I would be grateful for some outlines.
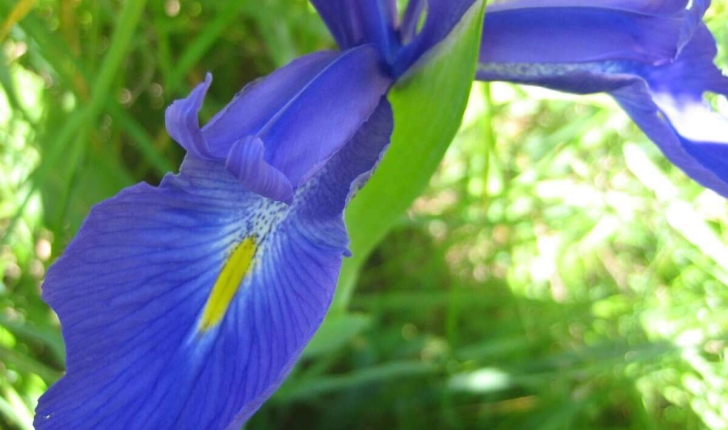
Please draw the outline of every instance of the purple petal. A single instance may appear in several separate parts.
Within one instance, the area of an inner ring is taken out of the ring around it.
[[[313,79],[279,111],[259,133],[266,147],[265,160],[285,174],[295,188],[304,180],[314,173],[337,151],[349,141],[378,105],[392,81],[384,71],[380,56],[374,48],[365,45],[344,52]]]
[[[289,201],[298,186],[322,167],[328,159],[350,140],[375,109],[392,82],[378,52],[368,44],[340,53],[317,53],[302,58],[248,86],[200,131],[197,115],[211,78],[196,88],[188,98],[174,103],[167,111],[169,133],[196,158],[227,162],[231,172],[250,190],[278,201]],[[247,148],[242,141],[255,138],[264,146]]]
[[[597,16],[588,8],[569,9],[541,7],[503,10],[487,14],[477,78],[484,80],[501,80],[543,86],[548,88],[580,94],[606,91],[615,98],[636,123],[660,148],[669,159],[696,181],[728,197],[728,122],[713,112],[703,100],[704,92],[713,92],[728,96],[728,79],[712,64],[716,54],[715,41],[703,23],[695,29],[695,18],[701,16],[709,2],[694,1],[690,10],[674,10],[679,2],[655,2],[654,15],[644,14],[637,20],[622,20],[623,27],[612,25],[610,21],[588,20]],[[624,50],[612,43],[623,34],[646,34],[655,31],[654,21],[674,22],[672,31],[654,32],[654,40],[664,39],[658,44],[648,41],[629,45],[623,40]],[[562,14],[566,10],[571,10],[571,22],[578,23],[581,13],[591,25],[580,33],[587,39],[596,34],[601,36],[586,44],[581,39],[577,27],[564,26]],[[544,48],[539,51],[534,47],[549,45],[543,43],[543,34],[549,34],[549,41],[559,46],[578,46],[574,51],[565,52]],[[515,38],[511,49],[518,46],[527,48],[517,53],[509,53],[495,45],[511,36]],[[669,62],[654,61],[666,55],[668,46],[674,46],[675,57]],[[626,13],[615,8],[603,12],[604,17]],[[524,18],[539,16],[544,19],[542,24]],[[533,25],[540,25],[541,35],[531,32]],[[633,6],[648,8],[649,3],[635,2]],[[546,11],[559,11],[547,20]],[[529,3],[520,0],[508,5]],[[615,31],[614,40],[606,35]],[[568,4],[567,0],[549,3]],[[611,1],[615,6],[623,2]],[[569,38],[577,42],[567,44]],[[684,41],[687,33],[692,37]]]
[[[396,59],[393,66],[394,74],[398,76],[405,72],[410,66],[426,52],[444,39],[461,20],[465,14],[475,2],[475,0],[426,0],[426,12],[427,16],[423,27],[421,31],[414,39],[411,43],[403,48]]]
[[[329,51],[310,54],[294,60],[289,64],[275,71],[266,77],[259,79],[248,85],[234,97],[232,101],[209,121],[203,128],[202,132],[214,153],[221,157],[226,156],[232,144],[240,139],[256,134],[310,82],[341,55],[337,52]]]
[[[714,112],[703,99],[704,92],[714,92],[728,97],[728,80],[712,63],[716,54],[715,41],[707,28],[702,27],[695,34],[694,38],[685,47],[676,61],[668,66],[658,68],[638,67],[636,71],[643,80],[635,85],[635,91],[621,89],[612,93],[647,135],[660,146],[673,163],[679,166],[700,183],[715,190],[724,196],[728,196],[728,120]],[[682,161],[673,161],[668,151],[676,151],[677,146],[688,156]],[[671,148],[666,148],[666,142],[671,142]]]
[[[200,130],[198,115],[202,105],[205,95],[211,84],[212,80],[212,76],[208,72],[204,82],[198,85],[187,98],[173,102],[167,109],[165,113],[165,121],[169,135],[179,144],[192,156],[202,159],[212,159],[214,156]]]
[[[637,81],[633,85],[622,88],[611,93],[621,106],[652,141],[656,143],[663,153],[670,161],[703,186],[710,188],[728,198],[728,133],[728,123],[722,118],[715,118],[715,113],[700,106],[696,109],[686,106],[687,111],[667,115],[654,101],[648,87],[644,81]],[[693,136],[704,140],[691,140],[689,136],[682,135],[674,123],[698,119],[692,125],[705,127],[702,136]]]
[[[531,1],[516,1],[501,7],[488,8],[485,19],[481,58],[488,63],[560,63],[614,60],[631,60],[656,64],[662,64],[672,61],[682,47],[681,36],[691,24],[693,15],[683,10],[669,14],[648,14],[644,10],[616,9],[608,7],[564,6],[565,1],[557,2],[559,6],[549,7],[542,4],[536,7],[525,7]]]
[[[396,0],[312,0],[311,2],[316,8],[342,50],[365,44],[371,44],[375,46],[384,54],[393,53],[397,45],[395,26],[397,19]]]
[[[348,240],[343,221],[343,209],[352,191],[374,166],[388,143],[393,126],[391,109],[384,101],[351,141],[298,191],[291,206],[266,199],[243,189],[221,163],[187,157],[178,176],[167,175],[158,188],[141,183],[96,206],[61,259],[49,269],[42,295],[59,315],[67,348],[67,374],[40,398],[34,425],[37,430],[127,430],[229,430],[238,429],[279,386],[322,321],[331,300]],[[205,306],[227,260],[246,238],[255,238],[256,247],[249,266],[221,319],[208,329],[201,330]]]
[[[689,0],[511,0],[487,6],[488,12],[493,12],[505,10],[529,8],[544,8],[577,7],[620,10],[653,14],[673,14],[681,11],[687,8]]]

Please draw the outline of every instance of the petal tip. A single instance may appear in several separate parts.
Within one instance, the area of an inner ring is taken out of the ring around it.
[[[212,82],[212,77],[211,73],[207,73],[204,81],[196,86],[187,98],[175,100],[165,111],[165,124],[169,135],[189,153],[193,156],[204,159],[210,159],[214,158],[200,129],[198,115],[207,92]]]

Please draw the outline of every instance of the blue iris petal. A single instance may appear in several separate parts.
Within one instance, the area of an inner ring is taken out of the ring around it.
[[[334,55],[329,53],[311,55],[297,60],[248,87],[205,127],[201,130],[198,123],[198,114],[205,94],[211,83],[210,75],[185,99],[174,102],[167,112],[169,134],[195,158],[223,161],[247,189],[274,200],[291,203],[293,192],[308,178],[321,168],[332,155],[348,142],[377,106],[381,97],[391,84],[378,51],[369,45],[362,45]],[[256,147],[246,148],[247,143]]]
[[[575,8],[575,0],[517,0],[487,10],[477,77],[482,80],[499,80],[536,85],[577,94],[607,92],[613,96],[637,124],[660,148],[668,159],[701,184],[728,197],[728,122],[711,111],[703,99],[704,92],[714,92],[728,96],[728,81],[712,63],[716,54],[715,41],[700,19],[711,2],[704,0],[693,1],[690,9],[685,9],[688,2],[680,0],[648,1],[611,0],[607,1],[588,0]],[[548,34],[552,44],[543,44],[543,34]]]
[[[399,77],[426,52],[446,37],[476,0],[411,0],[402,23],[398,22],[396,0],[311,0],[312,4],[316,7],[340,48],[345,49],[364,44],[376,46],[389,66],[391,74],[395,77]],[[420,33],[415,34],[420,15],[426,6],[427,17]]]
[[[35,424],[37,429],[237,429],[281,383],[320,323],[330,303],[348,241],[342,217],[347,198],[376,163],[387,144],[393,127],[391,109],[382,101],[350,141],[331,157],[328,163],[298,189],[291,205],[276,202],[244,189],[223,164],[188,155],[178,175],[168,175],[157,188],[141,183],[96,206],[63,256],[49,271],[42,296],[59,314],[68,351],[67,374],[40,399]],[[257,247],[253,262],[220,322],[206,331],[200,329],[203,310],[221,269],[241,242],[253,236]]]
[[[394,76],[399,76],[405,72],[425,53],[446,37],[460,21],[462,17],[476,1],[474,0],[426,0],[426,18],[422,29],[410,43],[402,47],[392,65]],[[410,21],[405,23],[404,30],[413,28],[412,22],[418,15],[414,9],[408,17]],[[415,9],[420,5],[414,5]],[[421,0],[410,0],[418,2]]]
[[[266,160],[285,174],[296,187],[324,164],[337,150],[351,139],[364,121],[373,112],[392,81],[385,71],[378,52],[372,46],[364,45],[343,52],[329,65],[300,91],[258,134],[266,145]]]
[[[279,386],[321,322],[330,303],[343,256],[350,254],[342,213],[347,202],[379,160],[393,129],[392,112],[383,96],[392,83],[378,50],[368,44],[337,53],[325,52],[304,57],[247,87],[202,129],[197,116],[212,80],[210,75],[184,99],[176,101],[166,112],[168,133],[188,152],[179,174],[166,176],[158,188],[139,183],[95,207],[62,258],[49,269],[42,295],[59,315],[68,352],[67,374],[40,399],[35,422],[37,429],[237,429]]]
[[[543,7],[488,10],[484,30],[482,57],[489,62],[500,63],[556,63],[613,60],[632,60],[653,63],[665,63],[671,61],[677,53],[677,42],[681,27],[680,17],[652,15],[634,11],[578,7]]]
[[[373,110],[391,82],[384,69],[381,57],[372,46],[363,46],[343,52],[320,52],[304,56],[245,87],[232,101],[203,127],[202,131],[213,152],[220,156],[225,156],[230,148],[231,143],[250,135],[262,135],[267,142],[281,137],[281,127],[295,129],[297,133],[320,133],[320,137],[350,137],[354,130]],[[325,142],[316,142],[315,146],[328,144]],[[309,139],[314,136],[302,136]]]
[[[221,157],[226,155],[232,142],[250,135],[255,135],[304,88],[310,82],[335,60],[340,56],[340,52],[328,51],[311,54],[298,58],[264,78],[259,79],[249,84],[232,99],[230,103],[219,112],[204,126],[202,131],[206,140],[217,155]]]
[[[371,44],[375,46],[383,53],[392,52],[396,44],[395,26],[397,19],[396,0],[370,0],[366,1],[356,0],[311,0],[312,4],[316,7],[340,48],[345,49],[364,44]]]

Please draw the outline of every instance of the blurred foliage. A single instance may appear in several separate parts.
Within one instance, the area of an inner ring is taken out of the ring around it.
[[[547,91],[501,84],[475,86],[462,128],[429,188],[369,259],[346,313],[332,314],[287,382],[248,424],[246,428],[391,429],[728,429],[728,248],[728,206],[724,199],[700,188],[667,162],[607,96],[571,97]],[[163,122],[164,106],[184,94],[210,70],[216,78],[202,114],[207,119],[248,82],[305,53],[334,46],[314,10],[303,0],[228,1],[0,0],[0,35],[9,30],[0,47],[0,428],[29,429],[37,397],[63,373],[63,350],[57,319],[38,296],[45,269],[63,250],[93,204],[142,179],[156,184],[165,172],[176,169],[184,153],[167,137]],[[708,18],[721,47],[728,47],[728,8],[716,1]],[[35,7],[14,26],[8,19],[21,3]],[[722,48],[718,63],[728,67],[728,52]],[[716,107],[728,113],[727,100],[714,100]]]

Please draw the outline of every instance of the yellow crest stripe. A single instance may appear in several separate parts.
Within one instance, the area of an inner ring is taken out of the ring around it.
[[[206,304],[204,310],[200,324],[200,331],[206,331],[215,326],[221,321],[227,310],[233,297],[239,288],[243,279],[250,269],[257,247],[255,240],[251,237],[247,237],[241,242],[226,262],[214,286]]]

